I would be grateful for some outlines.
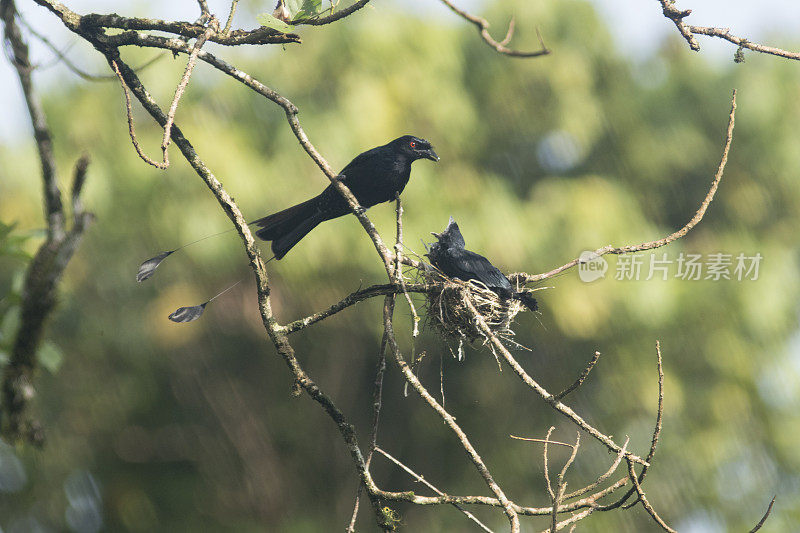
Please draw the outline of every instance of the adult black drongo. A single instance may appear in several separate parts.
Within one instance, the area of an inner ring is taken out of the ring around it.
[[[380,203],[391,201],[403,190],[410,178],[411,164],[418,159],[440,160],[430,143],[418,137],[407,135],[360,154],[347,165],[338,175],[363,207],[368,208]],[[255,234],[261,239],[272,242],[271,248],[275,258],[279,260],[308,233],[320,223],[348,214],[351,210],[346,201],[331,183],[321,194],[307,201],[252,222],[261,227]]]
[[[443,233],[431,233],[439,241],[432,244],[427,255],[433,265],[450,278],[457,278],[463,281],[476,280],[482,283],[502,299],[517,299],[532,311],[536,311],[538,307],[536,299],[532,297],[530,293],[525,291],[516,291],[506,276],[486,258],[465,248],[465,241],[455,220],[450,216],[449,224]]]

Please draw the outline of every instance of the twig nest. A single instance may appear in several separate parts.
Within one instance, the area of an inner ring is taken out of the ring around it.
[[[426,296],[426,310],[427,322],[445,337],[459,341],[459,360],[461,356],[461,344],[465,341],[472,343],[478,339],[484,345],[490,342],[489,336],[482,330],[474,318],[467,302],[469,301],[481,315],[491,331],[500,339],[515,344],[511,339],[515,334],[511,328],[514,318],[524,307],[517,299],[502,299],[480,282],[473,280],[466,282],[455,279],[449,279],[436,270],[420,270],[422,277],[433,286]]]

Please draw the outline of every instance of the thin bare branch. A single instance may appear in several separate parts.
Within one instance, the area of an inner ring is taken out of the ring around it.
[[[116,61],[112,60],[111,65],[119,80],[124,93],[129,134],[133,145],[139,157],[144,161],[154,167],[162,170],[168,168],[168,162],[166,152],[163,154],[165,159],[160,162],[154,160],[145,154],[138,141],[135,131],[131,101],[127,85],[120,71]]]
[[[386,296],[384,307],[384,327],[394,359],[405,378],[415,390],[442,419],[456,436],[467,455],[482,477],[489,488],[495,495],[502,506],[511,526],[511,532],[519,533],[519,518],[517,513],[499,485],[495,481],[482,459],[454,418],[435,400],[420,382],[404,359],[397,344],[393,327],[394,296]]]
[[[580,446],[580,433],[577,433],[575,445],[573,447],[571,455],[565,463],[557,478],[557,488],[555,498],[553,498],[552,503],[553,508],[551,526],[551,533],[555,533],[558,528],[557,513],[565,492],[567,484],[564,480],[567,471],[574,461]]]
[[[702,220],[710,203],[714,197],[724,172],[732,140],[735,120],[736,100],[736,90],[734,90],[732,98],[728,124],[722,156],[719,166],[708,192],[694,216],[682,228],[667,236],[658,240],[620,247],[607,246],[594,251],[593,257],[598,257],[608,254],[616,255],[644,251],[661,247],[671,243],[683,237]],[[545,273],[534,275],[523,273],[515,273],[508,277],[513,281],[525,283],[543,280],[554,276],[579,264],[581,258],[579,257],[557,268]]]
[[[412,337],[416,338],[419,334],[419,324],[421,320],[411,299],[407,289],[401,266],[402,262],[403,234],[402,216],[403,212],[402,205],[399,193],[396,196],[396,240],[394,256],[395,261],[394,265],[395,281],[401,288],[412,315],[413,326],[412,327]]]
[[[673,529],[667,525],[665,521],[661,518],[652,506],[647,499],[638,479],[632,462],[627,461],[628,466],[629,476],[633,484],[639,499],[646,510],[657,524],[663,529],[669,533],[678,533]]]
[[[693,51],[700,51],[700,45],[694,35],[702,35],[719,38],[726,40],[737,46],[739,51],[746,49],[760,53],[781,57],[793,60],[800,60],[800,52],[793,52],[752,42],[745,38],[733,35],[728,28],[724,28],[688,25],[682,20],[692,13],[691,9],[681,10],[676,7],[675,0],[659,0],[664,16],[672,20],[678,30]]]
[[[225,25],[222,31],[222,35],[229,35],[232,24],[236,11],[239,0],[232,0],[228,17]]]
[[[139,145],[135,134],[130,97],[126,83],[115,61],[111,64],[122,86],[125,98],[129,132],[134,148],[141,159],[156,168],[163,170],[170,167],[168,149],[170,141],[170,135],[179,101],[188,83],[196,62],[200,49],[209,37],[215,33],[214,24],[209,26],[204,34],[199,37],[192,48],[184,73],[177,87],[168,113],[161,144],[162,152],[162,161],[158,162],[147,156]]]
[[[658,400],[657,415],[651,443],[651,447],[646,458],[646,462],[641,471],[638,480],[641,484],[644,480],[651,462],[655,455],[660,433],[662,429],[663,415],[664,387],[664,377],[661,352],[660,347],[660,341],[656,341],[656,347],[658,370]],[[631,495],[635,493],[635,487],[630,489],[627,493],[614,503],[597,508],[602,511],[608,511],[624,505]]]
[[[625,455],[629,441],[629,437],[623,445],[615,460],[609,469],[592,483],[582,488],[567,494],[563,497],[566,500],[581,496],[594,490],[604,482],[609,477],[615,472]]]
[[[165,126],[161,144],[163,156],[164,165],[169,167],[168,148],[170,141],[170,132],[173,124],[179,101],[183,94],[187,86],[197,60],[197,57],[201,48],[210,37],[215,34],[215,30],[218,25],[215,18],[211,17],[211,22],[204,33],[198,37],[189,56],[184,73],[177,87],[167,115],[167,122]],[[205,0],[202,0],[201,5],[204,15],[208,15],[208,7],[205,3]]]
[[[548,457],[548,444],[550,440],[551,435],[555,428],[553,425],[548,430],[547,434],[544,440],[543,453],[543,473],[546,484],[547,491],[550,496],[551,500],[555,500],[555,493],[553,489],[549,474]]]
[[[394,294],[399,294],[404,292],[425,293],[429,291],[431,287],[424,284],[406,284],[404,287],[396,284],[384,284],[373,286],[353,292],[335,304],[324,310],[304,318],[293,321],[284,326],[278,326],[288,334],[296,332],[314,324],[362,301],[378,296],[382,296]]]
[[[71,71],[83,79],[89,81],[113,81],[119,78],[114,74],[94,74],[90,73],[78,66],[63,52],[51,41],[44,35],[31,26],[23,17],[18,16],[18,19],[28,32],[35,37],[54,53],[59,60]],[[162,54],[159,54],[139,65],[134,70],[140,72],[166,56]]]
[[[383,382],[386,366],[386,357],[387,337],[384,332],[381,342],[373,389],[373,416],[369,447],[365,463],[365,468],[369,470],[371,462],[374,452],[377,448],[377,435],[382,405]],[[359,508],[360,497],[364,486],[363,483],[359,483],[356,494],[352,516],[346,532],[351,533],[355,532],[355,526]]]
[[[488,21],[480,17],[471,14],[457,7],[449,0],[441,0],[442,3],[459,16],[476,26],[483,40],[490,46],[500,53],[512,57],[526,58],[547,55],[551,52],[546,46],[538,30],[537,33],[541,48],[536,51],[526,52],[508,48],[506,46],[511,39],[514,29],[514,19],[512,18],[507,31],[506,36],[503,40],[499,42],[494,39],[488,31],[489,25]]]
[[[588,364],[576,381],[562,392],[554,396],[555,400],[560,400],[581,386],[598,361],[601,353],[597,350]]]
[[[773,496],[772,500],[771,500],[765,513],[762,517],[760,521],[756,525],[749,533],[755,533],[761,529],[768,518],[775,502],[776,496]]]
[[[550,444],[560,445],[566,447],[572,448],[575,446],[572,444],[547,439],[543,439],[522,437],[511,435],[508,436],[514,439],[526,441]]]
[[[622,448],[608,436],[600,432],[585,421],[570,408],[556,399],[527,373],[516,360],[506,347],[488,326],[469,298],[465,298],[464,302],[470,310],[476,323],[489,339],[492,345],[522,381],[532,389],[548,404],[603,444],[610,450],[618,453]],[[647,464],[647,462],[634,454],[627,453],[626,457],[640,464]]]
[[[579,513],[574,514],[569,518],[563,521],[557,523],[556,527],[556,531],[560,530],[569,525],[573,523],[573,528],[570,529],[570,533],[574,530],[575,526],[574,524],[579,521],[586,518],[596,510],[590,507]],[[541,533],[551,533],[551,528],[548,528]]]
[[[416,473],[400,461],[379,447],[374,449],[383,455],[388,459],[413,477],[414,477],[416,481],[422,483],[440,496],[446,495],[438,489],[423,477]],[[471,513],[465,509],[460,505],[456,503],[452,503],[452,505],[480,527],[483,531],[492,532],[491,530]]]
[[[736,45],[741,49],[746,49],[757,52],[781,57],[794,60],[800,60],[800,52],[791,52],[781,49],[751,42],[745,38],[733,36],[727,28],[706,27],[696,26],[687,26],[686,28],[694,34],[721,38],[730,42]]]

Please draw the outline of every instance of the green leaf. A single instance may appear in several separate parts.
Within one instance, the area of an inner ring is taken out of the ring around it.
[[[44,341],[38,351],[37,358],[40,364],[52,374],[56,373],[60,367],[63,361],[63,355],[60,349],[55,345],[48,341]]]
[[[296,18],[298,13],[303,9],[304,4],[304,0],[284,0],[283,2],[285,6],[289,12],[290,18],[292,19]]]
[[[318,14],[322,11],[322,0],[304,0],[302,7],[303,10],[309,13]]]
[[[288,33],[293,31],[294,27],[278,19],[272,15],[265,13],[261,13],[256,18],[257,20],[262,26],[277,30],[278,31],[284,33]]]
[[[317,18],[323,10],[321,0],[303,0],[302,6],[292,17],[293,21],[303,20]]]

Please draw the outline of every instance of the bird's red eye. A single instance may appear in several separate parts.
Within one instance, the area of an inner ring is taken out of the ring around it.
[[[411,141],[409,144],[409,145],[411,148],[415,148],[416,147],[416,143],[415,141]]]

